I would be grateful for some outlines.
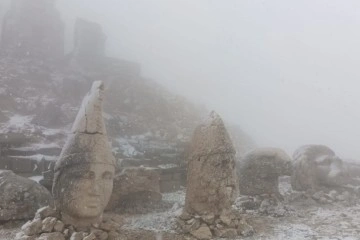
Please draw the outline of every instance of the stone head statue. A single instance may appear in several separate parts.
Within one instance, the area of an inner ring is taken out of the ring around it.
[[[68,139],[54,168],[55,174],[54,176],[53,193],[57,210],[59,211],[65,224],[70,224],[76,226],[85,227],[100,221],[104,210],[111,196],[113,185],[113,179],[115,168],[115,160],[112,154],[108,140],[102,116],[103,83],[97,80],[93,85],[91,90],[84,99],[72,129],[72,132]]]
[[[291,179],[292,187],[296,190],[317,190],[323,187],[331,188],[340,187],[348,183],[352,180],[348,170],[341,159],[329,148],[323,145],[305,145],[296,150],[293,157],[294,161],[294,170]]]

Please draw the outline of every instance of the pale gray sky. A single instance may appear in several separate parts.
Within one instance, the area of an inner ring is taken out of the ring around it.
[[[144,76],[153,78],[170,89],[219,112],[223,117],[242,126],[261,146],[271,146],[280,147],[291,153],[301,145],[311,143],[325,144],[334,149],[342,158],[360,158],[360,149],[358,141],[360,137],[360,73],[359,69],[360,57],[360,0],[274,0],[268,1],[246,0],[58,0],[58,5],[68,24],[67,32],[72,32],[71,25],[77,16],[101,23],[108,37],[108,54],[142,63]]]

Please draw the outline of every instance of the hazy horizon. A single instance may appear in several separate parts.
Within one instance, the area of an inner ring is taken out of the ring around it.
[[[360,32],[356,31],[360,24],[360,16],[358,12],[360,1],[350,0],[345,2],[332,0],[302,1],[275,0],[270,2],[249,0],[229,0],[225,1],[207,0],[155,0],[151,1],[143,0],[106,0],[102,1],[82,0],[60,0],[57,5],[66,24],[67,41],[66,48],[70,51],[72,42],[71,34],[75,17],[81,17],[101,24],[107,36],[107,55],[139,62],[144,76],[154,79],[172,91],[218,112],[227,120],[238,125],[255,140],[259,146],[279,147],[292,154],[295,149],[305,144],[324,144],[333,149],[340,157],[360,159],[360,151],[356,143],[360,135],[360,130],[357,124],[360,120],[360,99],[356,91],[360,86],[357,65],[360,54]]]

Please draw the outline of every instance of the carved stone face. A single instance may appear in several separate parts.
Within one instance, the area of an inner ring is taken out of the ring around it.
[[[316,164],[317,162],[315,173],[317,177],[319,182],[325,185],[333,185],[331,186],[341,185],[345,183],[348,176],[347,177],[347,172],[345,168],[343,166],[342,162],[339,158],[335,157],[322,157],[324,158],[320,158],[316,159]]]
[[[96,163],[85,163],[77,165],[65,170],[61,175],[59,181],[60,192],[59,193],[59,205],[63,220],[67,224],[71,224],[76,226],[83,225],[90,225],[88,224],[98,222],[111,196],[113,186],[114,166],[108,164]]]

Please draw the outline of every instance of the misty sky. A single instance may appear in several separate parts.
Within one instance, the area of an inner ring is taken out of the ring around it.
[[[273,0],[269,1],[243,0],[59,0],[58,5],[67,24],[67,34],[72,32],[71,26],[77,16],[101,23],[108,37],[108,55],[115,56],[141,63],[144,76],[155,79],[171,90],[199,103],[205,103],[209,108],[217,111],[226,119],[240,125],[261,146],[271,146],[284,148],[290,154],[301,145],[311,143],[325,144],[337,152],[340,157],[360,159],[360,150],[358,141],[360,137],[360,69],[360,0]],[[72,40],[69,36],[67,44],[69,50]]]

